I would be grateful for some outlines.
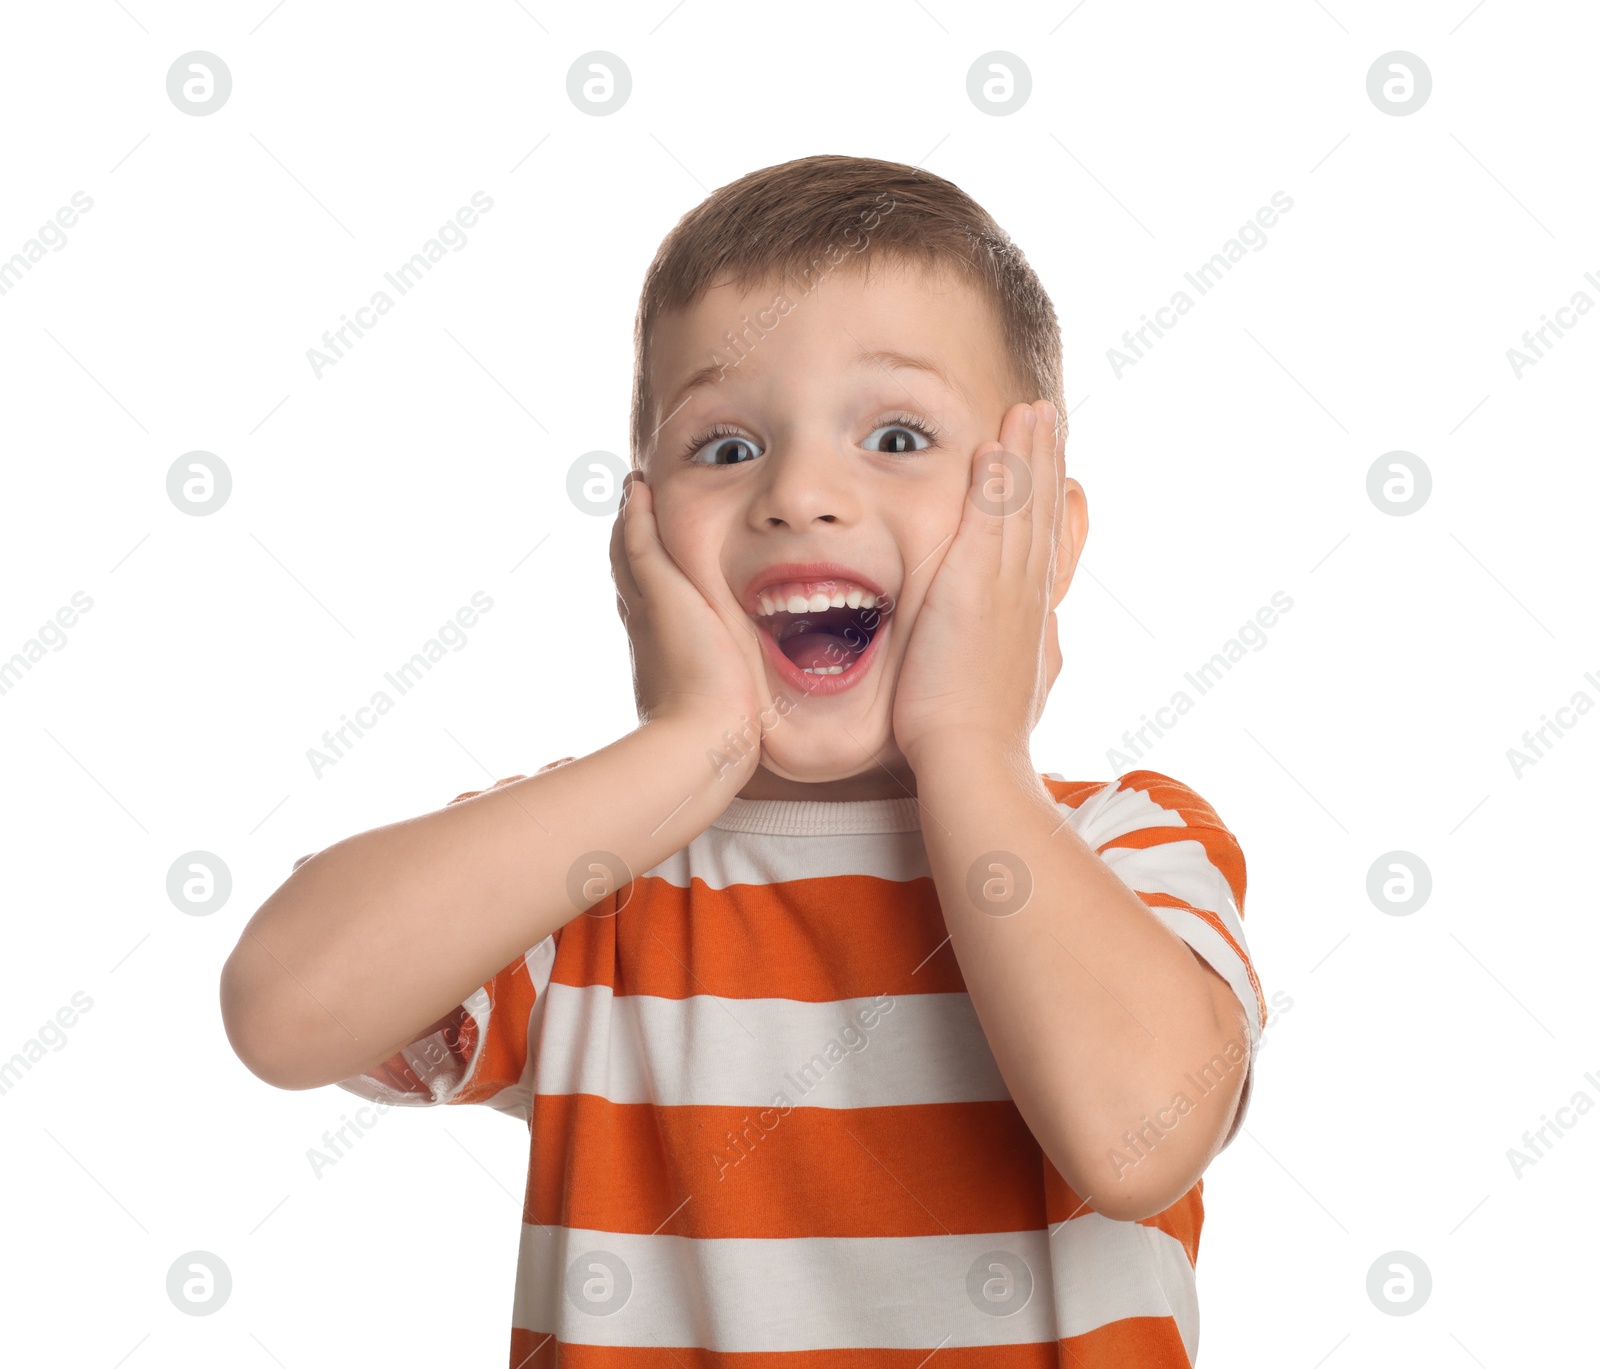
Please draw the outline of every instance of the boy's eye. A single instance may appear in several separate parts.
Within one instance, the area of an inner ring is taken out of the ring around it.
[[[715,465],[745,464],[764,453],[764,448],[735,429],[719,423],[691,440],[683,457],[692,464]],[[908,414],[896,416],[872,429],[863,442],[865,449],[881,454],[904,454],[925,450],[937,444],[934,428]]]
[[[694,442],[687,457],[693,463],[710,465],[741,464],[762,454],[762,449],[750,440],[732,431],[724,432],[714,430]],[[737,454],[742,447],[752,455],[744,456]]]
[[[876,427],[863,444],[870,450],[886,454],[898,454],[925,449],[932,444],[930,436],[918,426],[903,422],[893,422]],[[876,440],[878,434],[892,434],[887,440],[889,445],[881,445],[882,439]],[[912,445],[918,439],[922,445]]]

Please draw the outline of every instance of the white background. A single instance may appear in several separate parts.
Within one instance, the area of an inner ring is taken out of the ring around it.
[[[1,700],[8,912],[0,981],[0,1059],[82,991],[93,1006],[0,1101],[5,1153],[5,1341],[74,1365],[351,1365],[381,1346],[388,1363],[504,1362],[527,1134],[488,1108],[390,1113],[319,1179],[306,1154],[358,1101],[337,1089],[282,1093],[250,1076],[222,1036],[216,978],[245,921],[308,851],[620,736],[636,722],[606,553],[610,523],[568,503],[565,472],[584,451],[626,452],[632,320],[643,272],[663,234],[711,189],[758,167],[824,151],[918,163],[966,188],[1015,237],[1051,292],[1063,322],[1071,471],[1088,490],[1093,534],[1060,622],[1066,667],[1034,739],[1035,767],[1079,780],[1118,772],[1107,752],[1280,590],[1293,610],[1139,762],[1194,786],[1240,837],[1250,868],[1244,925],[1273,1014],[1244,1131],[1208,1171],[1199,1271],[1204,1364],[1516,1366],[1559,1345],[1588,1344],[1600,1118],[1589,1112],[1518,1178],[1506,1151],[1579,1092],[1600,1100],[1593,894],[1579,878],[1595,832],[1593,713],[1518,777],[1506,751],[1600,672],[1592,594],[1597,316],[1591,313],[1518,378],[1506,352],[1600,270],[1593,148],[1600,21],[1581,3],[1004,4],[608,5],[124,4],[7,6],[0,56],[0,261],[82,190],[94,207],[0,299],[4,463],[0,659],[82,591],[94,606]],[[455,251],[320,380],[305,354],[480,189],[495,203]],[[308,750],[480,589],[495,604],[454,653],[320,778]],[[1280,190],[1294,207],[1197,307],[1119,379],[1105,354]],[[166,1270],[187,1250],[219,1254],[235,1284],[216,1316],[184,1317],[165,1296]],[[167,869],[190,850],[214,851],[232,872],[232,897],[211,917],[185,916],[166,896]],[[187,517],[166,496],[168,467],[197,448],[226,461],[234,490],[218,514]],[[595,48],[623,58],[634,90],[620,112],[592,118],[567,98],[567,68]],[[228,63],[234,90],[215,115],[185,115],[167,98],[167,68],[197,48]],[[1434,1291],[1414,1316],[1384,1316],[1365,1292],[1372,1262],[1398,1249],[1427,1263]],[[1368,99],[1368,67],[1396,48],[1421,56],[1434,81],[1425,107],[1395,118]],[[967,98],[966,71],[992,49],[1017,54],[1033,74],[1028,104],[995,118]],[[1397,518],[1367,497],[1368,468],[1395,449],[1421,457],[1434,484],[1422,510]],[[1369,868],[1398,849],[1431,871],[1432,897],[1410,916],[1388,916],[1366,894]]]

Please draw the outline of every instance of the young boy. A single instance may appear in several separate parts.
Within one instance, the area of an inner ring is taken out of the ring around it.
[[[1241,927],[1245,861],[1214,809],[1181,782],[1147,770],[1085,783],[1035,771],[1027,742],[1062,664],[1055,619],[1088,533],[1082,486],[1065,475],[1058,322],[1038,279],[992,218],[950,182],[899,163],[822,155],[761,170],[722,188],[679,221],[648,270],[637,320],[631,473],[612,534],[611,563],[631,648],[640,726],[601,750],[458,796],[439,811],[354,836],[304,860],[254,916],[222,974],[224,1020],[236,1052],[266,1082],[408,1104],[485,1103],[529,1123],[531,1146],[511,1344],[512,1365],[903,1365],[1068,1366],[1190,1366],[1199,1344],[1194,1268],[1202,1217],[1202,1173],[1242,1121],[1266,1011]]]

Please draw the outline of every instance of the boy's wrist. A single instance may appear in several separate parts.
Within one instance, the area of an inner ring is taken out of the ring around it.
[[[682,705],[659,711],[644,723],[646,728],[674,737],[675,744],[694,756],[693,769],[689,772],[697,790],[715,790],[721,797],[732,798],[758,767],[761,750],[760,720],[730,707],[709,700],[702,703]]]
[[[928,733],[900,750],[919,779],[946,768],[969,771],[975,766],[1001,765],[1008,768],[1031,767],[1031,754],[1027,738],[1018,738],[1007,733],[989,732],[971,728],[960,728]]]

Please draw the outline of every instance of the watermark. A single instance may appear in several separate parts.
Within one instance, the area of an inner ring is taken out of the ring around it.
[[[377,1119],[393,1109],[393,1105],[385,1101],[378,1101],[369,1105],[357,1108],[354,1117],[341,1113],[341,1126],[336,1129],[325,1130],[321,1137],[322,1148],[308,1147],[306,1156],[315,1177],[319,1180],[323,1177],[323,1171],[337,1165],[376,1124]]]
[[[221,458],[210,452],[196,450],[178,456],[168,470],[165,482],[169,500],[179,511],[192,516],[205,516],[216,512],[224,506],[231,494],[232,482],[230,469]]]
[[[1548,314],[1541,314],[1542,325],[1536,329],[1525,330],[1521,338],[1522,348],[1507,348],[1506,356],[1516,379],[1521,380],[1526,369],[1536,365],[1579,320],[1594,308],[1594,301],[1588,293],[1581,288],[1573,293],[1567,305],[1556,308],[1553,320]],[[1594,272],[1586,272],[1583,279],[1600,292],[1600,280]]]
[[[77,1025],[81,1015],[93,1008],[94,1001],[85,990],[72,993],[68,1003],[60,1008],[36,1030],[8,1060],[0,1060],[0,1096],[9,1093],[34,1066],[45,1058],[47,1052],[58,1053],[68,1044],[67,1030]]]
[[[1381,111],[1392,116],[1405,116],[1416,112],[1426,103],[1431,93],[1431,71],[1419,56],[1402,50],[1397,50],[1382,55],[1373,62],[1366,75],[1366,90],[1373,105]]]
[[[1135,767],[1176,724],[1240,662],[1249,654],[1258,653],[1268,644],[1267,630],[1278,625],[1279,616],[1291,610],[1295,603],[1285,591],[1279,590],[1206,661],[1183,677],[1196,693],[1180,688],[1174,692],[1167,703],[1155,709],[1153,714],[1141,713],[1141,727],[1123,731],[1120,748],[1114,745],[1107,750],[1107,762],[1118,775]]]
[[[572,104],[583,113],[593,116],[604,116],[616,112],[627,102],[632,88],[631,73],[627,65],[619,56],[604,50],[594,50],[579,56],[570,64],[566,77],[566,89]]]
[[[1377,1309],[1391,1316],[1409,1315],[1421,1309],[1430,1296],[1432,1283],[1430,1270],[1420,1257],[1411,1252],[1396,1249],[1379,1256],[1369,1269],[1366,1282],[1369,1298]]]
[[[625,1262],[614,1253],[603,1249],[597,1249],[579,1255],[567,1267],[563,1285],[566,1296],[579,1310],[590,1316],[609,1316],[622,1309],[630,1298],[633,1286],[631,1271]]]
[[[89,212],[94,206],[94,200],[81,190],[71,196],[69,204],[61,207],[10,258],[0,262],[0,298],[12,290],[34,266],[45,258],[47,250],[59,253],[70,241],[63,230],[77,226],[79,215]]]
[[[1291,210],[1295,203],[1285,191],[1273,192],[1269,204],[1260,207],[1212,257],[1193,271],[1184,273],[1184,280],[1203,298],[1250,252],[1260,252],[1268,243],[1267,229],[1277,226],[1279,215]],[[1124,371],[1145,357],[1159,339],[1196,306],[1196,298],[1180,287],[1171,296],[1167,304],[1156,308],[1154,318],[1142,313],[1140,327],[1123,331],[1121,348],[1109,347],[1106,354],[1114,375],[1120,380]]]
[[[870,1043],[867,1032],[893,1009],[895,1000],[889,995],[880,992],[867,1007],[856,1008],[837,1035],[829,1038],[821,1050],[792,1070],[784,1072],[783,1081],[802,1099],[819,1087],[839,1064],[851,1055],[859,1055]],[[720,1181],[745,1160],[758,1153],[758,1148],[797,1104],[780,1088],[774,1095],[770,1106],[758,1112],[754,1124],[748,1114],[743,1117],[740,1132],[727,1131],[723,1142],[710,1153]]]
[[[878,596],[875,606],[856,609],[857,620],[846,624],[841,632],[829,634],[835,639],[821,649],[822,660],[827,667],[842,666],[865,651],[883,619],[892,614],[896,604],[893,597],[886,593]],[[837,589],[837,581],[824,580],[816,583]],[[794,708],[792,704],[783,710],[782,716],[786,716]],[[764,727],[763,735],[772,728]]]
[[[440,1076],[448,1062],[454,1061],[458,1066],[466,1053],[461,1038],[471,1016],[462,1009],[458,1010],[441,1028],[373,1067],[364,1078],[403,1095],[439,1101],[447,1090],[448,1075],[442,1082]],[[411,1057],[419,1057],[427,1074],[420,1074]],[[385,1101],[384,1110],[391,1106]]]
[[[180,855],[169,868],[166,879],[168,898],[179,911],[192,916],[207,916],[221,909],[231,894],[231,871],[222,859],[210,852],[197,850]]]
[[[179,1311],[192,1316],[205,1316],[216,1312],[228,1301],[232,1287],[231,1272],[225,1262],[212,1252],[196,1250],[180,1255],[169,1268],[166,1278],[166,1288],[170,1300]]]
[[[1257,1048],[1258,1052],[1264,1048],[1272,1029],[1295,1005],[1295,1000],[1284,990],[1275,990],[1268,1000],[1268,1010],[1264,1020],[1262,1036]]]
[[[79,614],[85,614],[94,607],[94,601],[83,590],[72,593],[69,603],[60,608],[35,631],[9,659],[0,660],[0,697],[10,693],[37,664],[45,659],[46,652],[59,653],[68,643],[67,630],[78,626]]]
[[[993,116],[1007,116],[1024,107],[1032,91],[1031,71],[1021,57],[1008,51],[996,50],[981,55],[970,65],[966,78],[966,90],[972,104],[983,113]]]
[[[173,105],[183,113],[193,116],[205,116],[216,112],[227,102],[232,90],[231,72],[224,60],[208,51],[196,50],[182,55],[174,60],[166,75],[166,90]]]
[[[374,691],[367,704],[356,707],[354,717],[342,713],[340,726],[323,732],[321,747],[307,747],[306,756],[315,776],[320,780],[324,771],[345,758],[356,743],[396,706],[396,699],[409,693],[448,654],[463,651],[469,642],[466,630],[479,624],[477,613],[488,613],[495,603],[485,591],[476,591],[469,597],[477,612],[465,604],[448,620],[405,662],[392,672],[385,672],[384,680],[396,692],[394,697],[381,688]]]
[[[714,780],[720,780],[727,771],[734,769],[775,730],[779,722],[793,712],[796,705],[787,693],[779,692],[768,707],[758,711],[755,732],[748,715],[741,715],[742,725],[737,732],[725,730],[722,735],[723,746],[719,749],[707,748],[706,755]]]
[[[1029,1303],[1034,1287],[1033,1273],[1026,1261],[1014,1252],[1003,1250],[993,1250],[982,1254],[975,1259],[966,1274],[965,1287],[969,1302],[981,1312],[994,1317],[1007,1317],[1023,1310]]]
[[[385,280],[401,298],[411,291],[446,255],[446,246],[452,252],[462,252],[469,240],[466,229],[476,227],[480,213],[488,213],[494,206],[494,200],[481,190],[471,194],[471,206],[462,206],[406,262],[384,275]],[[315,377],[320,380],[324,371],[346,357],[357,342],[396,306],[396,298],[381,288],[371,294],[368,302],[354,310],[355,317],[342,313],[339,327],[323,331],[320,348],[307,348],[306,356]]]
[[[1026,459],[1003,448],[990,453],[984,460],[985,477],[980,483],[969,487],[968,500],[983,513],[1002,517],[1021,512],[1027,508],[1032,494],[1032,478]]]
[[[1378,910],[1390,916],[1407,916],[1421,910],[1431,894],[1432,881],[1430,868],[1420,857],[1408,851],[1394,850],[1380,855],[1368,869],[1366,886],[1369,899]]]
[[[620,492],[629,468],[617,455],[604,450],[592,450],[576,457],[567,470],[566,489],[569,501],[578,511],[593,516],[614,516],[620,505]]]
[[[830,275],[852,257],[863,253],[870,244],[871,234],[894,209],[897,203],[887,191],[879,191],[873,205],[859,211],[854,222],[842,231],[840,238],[849,250],[832,240],[823,248],[820,258],[815,258],[801,270],[801,301],[813,294]],[[757,311],[753,322],[747,314],[741,314],[739,331],[726,330],[723,342],[731,356],[725,356],[715,347],[709,353],[708,366],[717,368],[716,382],[723,380],[730,368],[736,367],[753,352],[757,344],[777,328],[783,319],[797,306],[785,289],[778,292],[767,307]]]
[[[1541,1113],[1541,1127],[1523,1131],[1522,1148],[1508,1147],[1506,1154],[1514,1176],[1520,1180],[1525,1170],[1534,1166],[1548,1155],[1558,1141],[1595,1107],[1595,1100],[1586,1089],[1578,1088],[1567,1103],[1554,1109],[1555,1116]],[[1590,1070],[1583,1075],[1584,1082],[1600,1093],[1600,1077]]]
[[[1035,883],[1030,868],[1020,856],[1004,850],[993,850],[980,855],[970,866],[965,879],[965,888],[969,902],[976,908],[990,916],[1003,917],[1012,915],[1023,910],[1031,898]]]
[[[1424,461],[1416,454],[1401,450],[1394,450],[1378,456],[1369,468],[1366,477],[1366,488],[1370,502],[1380,511],[1391,516],[1407,516],[1420,510],[1430,498],[1432,486],[1431,471]]]
[[[1585,689],[1576,689],[1568,702],[1555,708],[1553,718],[1547,713],[1541,713],[1541,726],[1523,731],[1520,747],[1507,747],[1506,756],[1516,779],[1523,778],[1525,771],[1538,764],[1582,717],[1595,707],[1594,700]],[[1585,671],[1584,680],[1600,692],[1600,679],[1591,671]]]
[[[568,869],[566,887],[569,903],[581,913],[591,913],[596,906],[619,890],[627,890],[614,908],[595,916],[612,916],[623,911],[632,897],[634,876],[629,865],[621,856],[609,851],[597,850],[581,854]]]
[[[1106,1159],[1118,1181],[1152,1154],[1161,1141],[1179,1126],[1182,1120],[1194,1110],[1197,1100],[1228,1081],[1234,1070],[1248,1061],[1248,1038],[1243,1042],[1233,1039],[1227,1040],[1221,1051],[1199,1067],[1198,1074],[1186,1071],[1183,1082],[1195,1091],[1195,1096],[1180,1088],[1167,1106],[1156,1109],[1154,1119],[1148,1113],[1143,1115],[1137,1127],[1126,1130],[1120,1139],[1121,1149],[1114,1145],[1107,1149]]]
[[[1106,1157],[1119,1181],[1148,1157],[1194,1108],[1197,1101],[1226,1081],[1237,1066],[1249,1064],[1249,1037],[1237,1040],[1228,1040],[1220,1054],[1214,1054],[1197,1073],[1186,1073],[1183,1082],[1195,1091],[1194,1098],[1184,1089],[1177,1090],[1168,1106],[1156,1110],[1154,1118],[1144,1113],[1138,1127],[1124,1132],[1121,1141],[1126,1150],[1111,1146]],[[1294,1000],[1282,989],[1272,994],[1257,1053],[1264,1047],[1270,1031],[1294,1005]]]

